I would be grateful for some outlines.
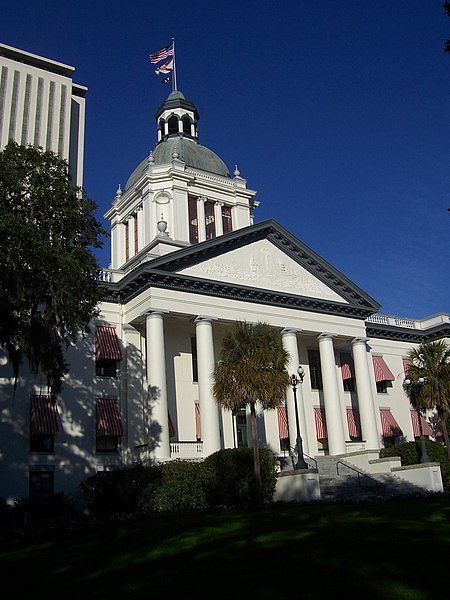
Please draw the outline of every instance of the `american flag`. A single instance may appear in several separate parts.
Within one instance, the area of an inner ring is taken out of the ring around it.
[[[159,67],[156,68],[155,71],[156,74],[167,74],[172,72],[173,70],[173,58],[172,58]]]
[[[166,46],[154,53],[150,54],[150,60],[151,64],[157,63],[166,58],[170,56],[173,56],[174,52],[173,47],[173,43],[167,46]]]

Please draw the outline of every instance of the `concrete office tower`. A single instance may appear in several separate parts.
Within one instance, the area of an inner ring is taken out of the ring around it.
[[[0,150],[2,150],[11,138],[20,144],[38,147],[54,152],[69,163],[73,182],[82,187],[83,181],[84,137],[85,121],[85,96],[87,88],[72,81],[74,67],[18,49],[0,43]]]

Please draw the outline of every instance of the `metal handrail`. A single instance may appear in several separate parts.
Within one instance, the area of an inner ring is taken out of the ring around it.
[[[358,484],[360,487],[360,476],[365,477],[365,478],[370,480],[375,484],[377,492],[379,491],[380,487],[380,483],[376,480],[368,475],[362,472],[348,464],[342,461],[337,461],[336,465],[337,475],[339,475],[339,464],[352,470],[358,474]]]
[[[316,459],[315,459],[304,452],[303,451],[303,456],[307,458],[313,462],[315,466],[314,468],[317,469],[317,463]],[[297,456],[297,449],[293,447],[290,447],[290,456],[294,464],[294,460],[293,457],[294,455]]]

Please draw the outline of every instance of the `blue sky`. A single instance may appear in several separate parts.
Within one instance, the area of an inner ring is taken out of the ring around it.
[[[419,318],[442,312],[450,313],[450,178],[450,57],[441,50],[450,33],[450,19],[442,13],[443,0],[374,0],[289,0],[280,2],[199,0],[163,3],[132,1],[16,1],[2,4],[0,23],[0,42],[74,66],[76,82],[88,86],[84,182],[88,195],[98,203],[98,216],[102,221],[117,188],[156,144],[155,110],[172,90],[155,75],[147,57],[175,37],[178,87],[200,112],[200,142],[215,151],[233,172],[235,163],[260,202],[254,221],[274,218],[378,301],[383,314]],[[109,265],[109,239],[99,257],[102,266]]]

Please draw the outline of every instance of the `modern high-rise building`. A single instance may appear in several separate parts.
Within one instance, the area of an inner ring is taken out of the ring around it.
[[[51,151],[68,161],[73,183],[82,187],[83,179],[83,172],[86,87],[73,82],[74,67],[2,44],[0,44],[0,151],[12,139],[23,145],[30,145]]]

